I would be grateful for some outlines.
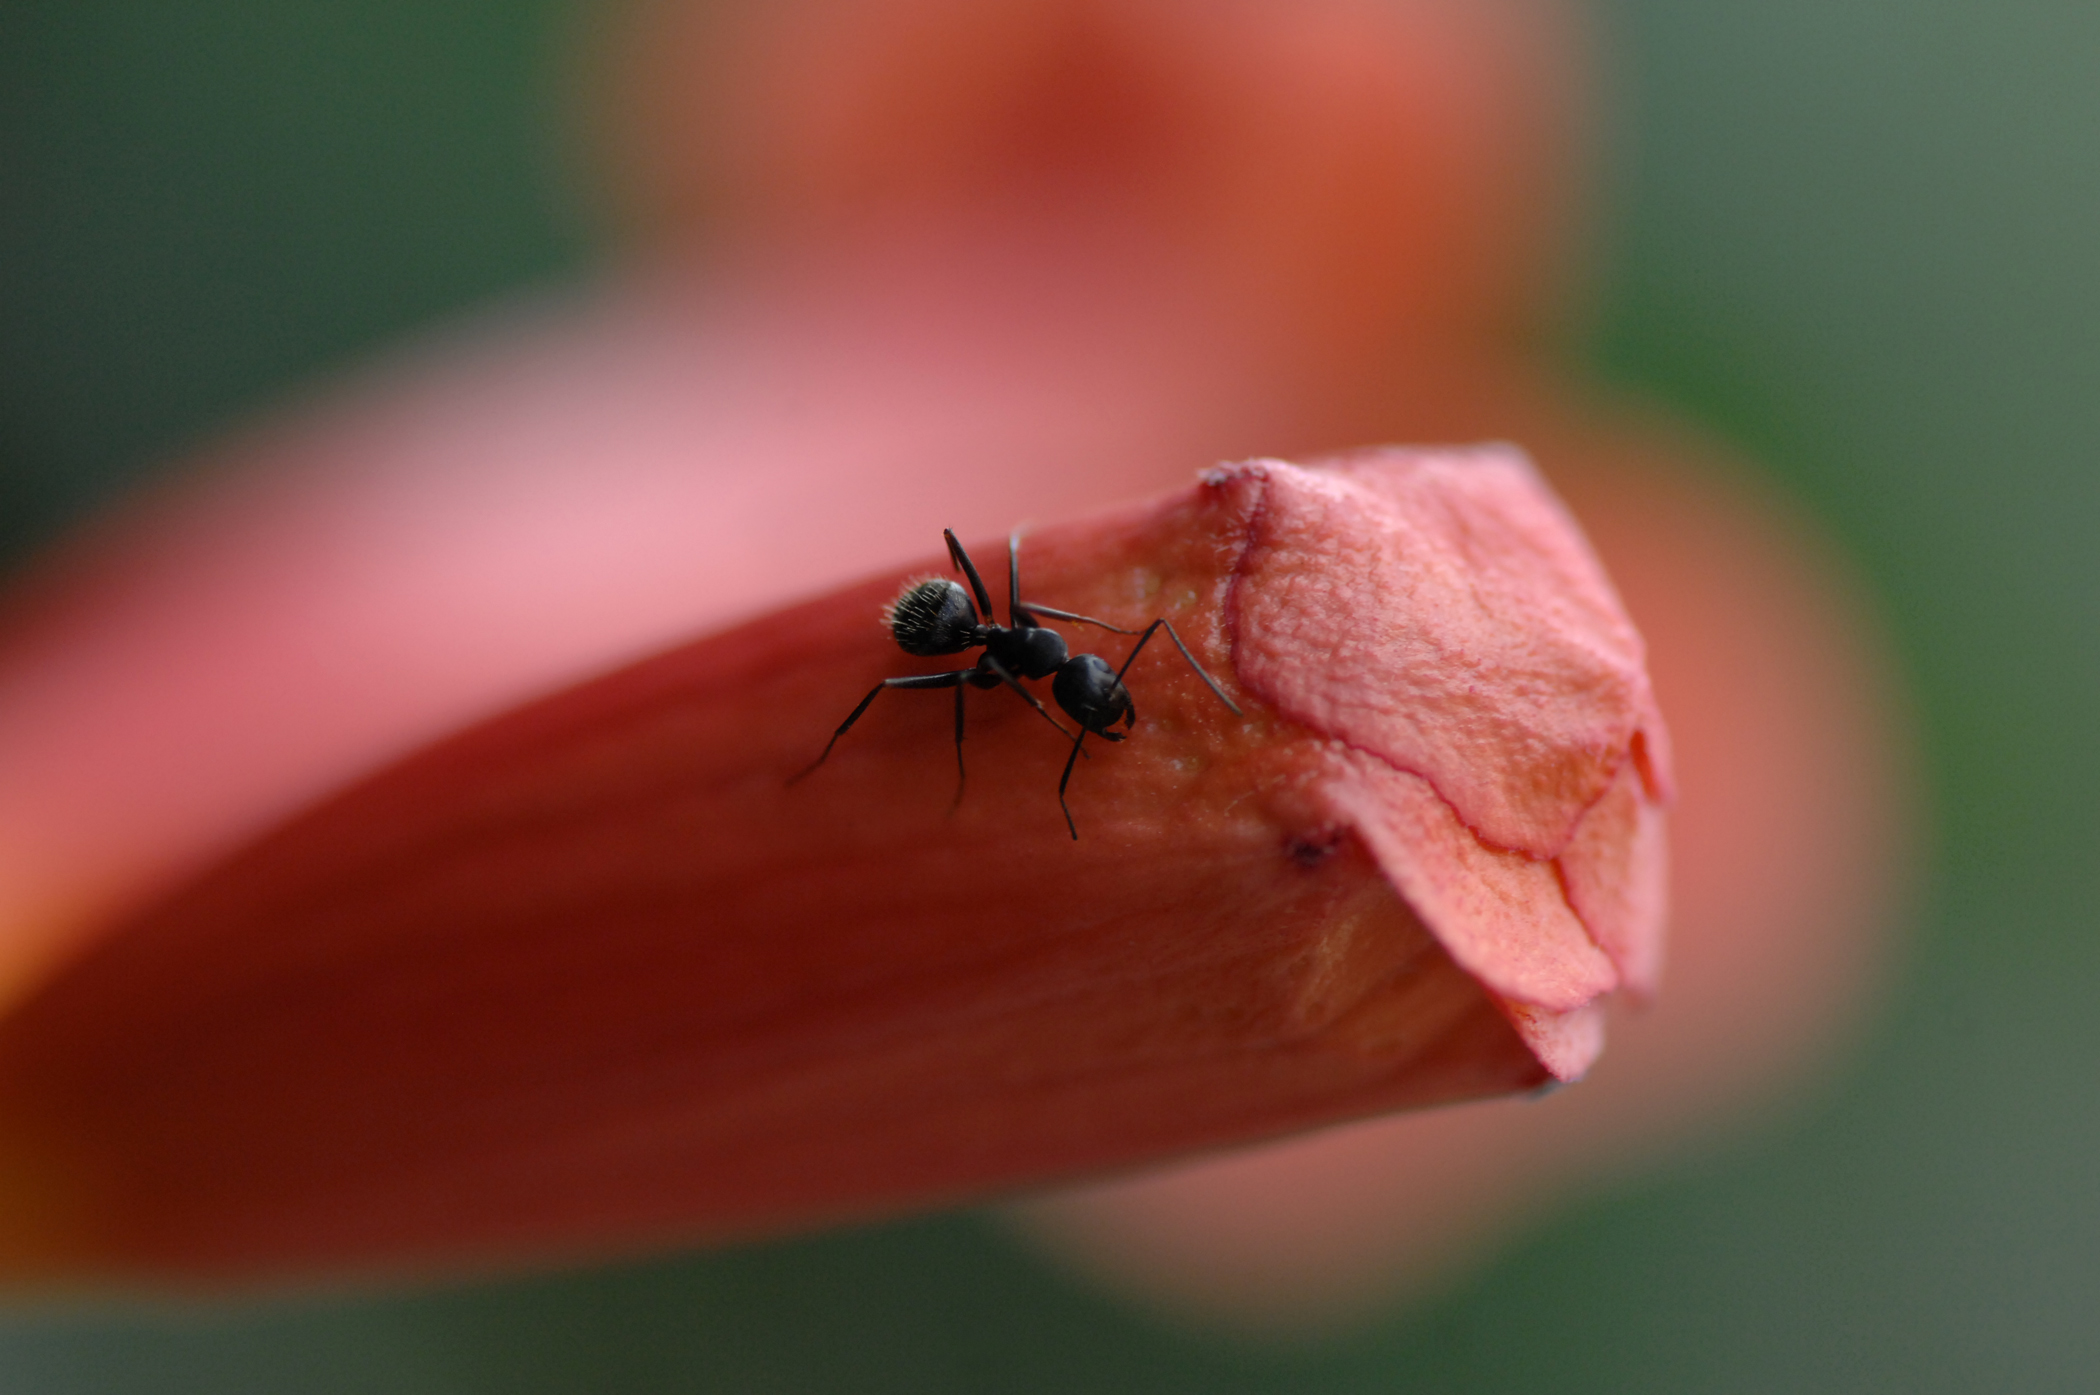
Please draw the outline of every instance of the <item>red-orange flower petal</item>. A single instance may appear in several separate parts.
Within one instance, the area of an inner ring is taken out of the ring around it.
[[[1364,452],[1320,473],[1263,469],[1235,603],[1235,662],[1242,677],[1280,711],[1348,747],[1348,774],[1323,789],[1337,821],[1360,832],[1393,882],[1467,972],[1517,1006],[1512,1019],[1559,1077],[1579,1076],[1602,1042],[1599,1032],[1558,1022],[1621,983],[1614,957],[1650,962],[1661,940],[1662,897],[1630,891],[1610,904],[1618,880],[1591,889],[1584,902],[1601,925],[1587,927],[1557,861],[1624,771],[1644,787],[1637,806],[1660,796],[1661,775],[1648,756],[1663,743],[1639,641],[1593,557],[1519,453],[1491,448],[1467,453]],[[1660,823],[1639,821],[1624,828],[1628,844],[1646,828],[1650,847],[1621,855],[1617,865],[1660,883]],[[1587,847],[1576,859],[1586,886],[1615,868]]]
[[[449,1266],[626,1249],[866,1215],[1394,1108],[1520,1089],[1582,1072],[1601,1043],[1596,1002],[1620,977],[1562,887],[1557,857],[1587,846],[1588,817],[1553,855],[1483,843],[1458,765],[1498,761],[1483,790],[1564,789],[1571,757],[1634,767],[1637,733],[1658,734],[1631,632],[1559,507],[1512,452],[1386,453],[1312,470],[1267,461],[1216,472],[1193,492],[1029,538],[1028,595],[1131,626],[1165,614],[1246,709],[1236,718],[1163,643],[1131,675],[1142,719],[1133,739],[1080,764],[1071,796],[1083,839],[1067,838],[1054,791],[1067,748],[1006,694],[971,695],[970,788],[953,815],[947,695],[887,694],[813,777],[786,785],[849,704],[903,661],[871,619],[897,582],[886,576],[579,686],[425,751],[288,824],[102,936],[0,1022],[0,1128],[15,1143],[9,1169],[46,1202],[3,1239],[21,1270],[234,1276],[351,1267]],[[1503,748],[1430,739],[1422,774],[1282,711],[1277,697],[1329,690],[1335,710],[1371,711],[1347,686],[1418,682],[1419,652],[1374,641],[1339,666],[1326,620],[1456,604],[1433,586],[1394,593],[1373,566],[1394,544],[1463,557],[1472,609],[1450,661],[1475,661],[1470,715],[1512,735]],[[1597,654],[1603,717],[1569,726],[1556,693],[1495,654]],[[1660,930],[1637,894],[1611,903],[1645,908],[1612,931],[1639,956]],[[1466,546],[1496,519],[1547,552]],[[1609,850],[1588,853],[1596,905],[1615,895]],[[1618,731],[1615,754],[1583,744]]]

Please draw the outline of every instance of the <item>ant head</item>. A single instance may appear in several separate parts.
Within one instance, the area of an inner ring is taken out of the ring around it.
[[[899,647],[909,654],[926,656],[959,653],[976,642],[979,619],[966,590],[957,582],[943,578],[930,578],[910,584],[886,609],[884,619]]]
[[[1054,698],[1067,714],[1088,731],[1118,741],[1122,734],[1109,732],[1109,726],[1120,719],[1128,726],[1134,719],[1134,708],[1127,690],[1117,678],[1115,670],[1097,655],[1083,654],[1074,656],[1057,672],[1052,685]]]

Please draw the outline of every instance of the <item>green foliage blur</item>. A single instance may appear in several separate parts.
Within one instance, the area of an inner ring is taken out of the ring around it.
[[[0,1317],[0,1389],[13,1392],[1189,1391],[1930,1392],[2100,1389],[2100,1012],[2100,876],[2100,67],[2100,8],[2077,0],[1606,0],[1617,134],[1597,368],[1690,412],[1764,461],[1853,550],[1891,623],[1917,695],[1933,792],[1933,859],[1895,991],[1860,1049],[1774,1132],[1560,1214],[1455,1295],[1328,1346],[1266,1350],[1168,1331],[1066,1282],[968,1215],[569,1276],[412,1295],[345,1296],[184,1311],[13,1311]],[[0,560],[13,560],[212,427],[433,318],[581,266],[586,248],[553,174],[552,58],[570,14],[557,0],[184,0],[10,0],[0,27]]]

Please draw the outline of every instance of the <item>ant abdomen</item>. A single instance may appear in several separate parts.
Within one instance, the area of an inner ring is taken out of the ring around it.
[[[959,583],[943,578],[929,578],[911,585],[888,606],[885,619],[898,646],[909,654],[925,656],[959,653],[975,644],[979,620],[967,593]]]

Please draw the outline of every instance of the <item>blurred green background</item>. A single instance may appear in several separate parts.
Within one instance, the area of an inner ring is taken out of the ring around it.
[[[968,1215],[579,1275],[442,1292],[183,1312],[0,1313],[0,1391],[1511,1391],[2088,1391],[2100,1387],[2100,943],[2092,932],[2100,837],[2100,7],[2087,0],[1609,0],[1604,9],[1618,127],[1598,367],[1674,403],[1752,449],[1851,546],[1884,607],[1917,690],[1935,799],[1935,853],[1892,1001],[1840,1076],[1760,1138],[1558,1214],[1458,1293],[1330,1346],[1246,1349],[1172,1333],[1063,1281]],[[587,248],[552,169],[551,58],[569,14],[557,0],[10,0],[0,12],[0,560],[11,562],[215,424],[432,318],[581,266]]]

